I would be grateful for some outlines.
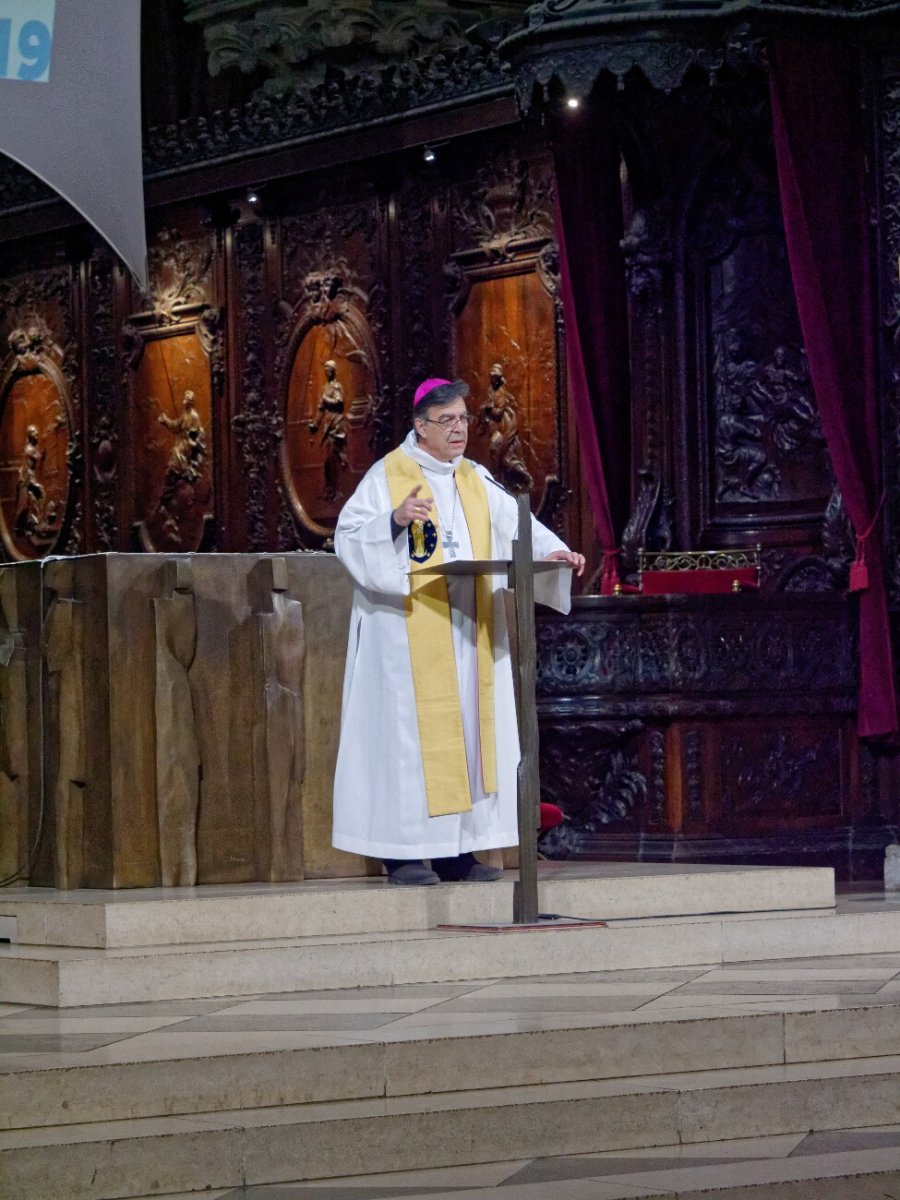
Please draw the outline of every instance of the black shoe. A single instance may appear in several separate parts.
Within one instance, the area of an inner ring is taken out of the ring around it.
[[[432,870],[426,867],[421,860],[404,861],[400,860],[383,860],[388,874],[388,883],[395,886],[428,886],[435,885],[440,882],[439,876]]]
[[[442,882],[490,882],[500,880],[503,875],[503,869],[482,864],[470,853],[465,853],[455,857],[431,859],[432,868]]]

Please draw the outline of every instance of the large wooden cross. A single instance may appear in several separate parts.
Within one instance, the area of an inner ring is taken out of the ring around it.
[[[540,806],[539,754],[536,696],[536,647],[534,601],[534,577],[536,572],[568,569],[568,564],[557,562],[534,563],[530,508],[526,497],[518,497],[518,529],[511,560],[482,560],[455,561],[431,567],[425,565],[417,568],[415,573],[431,575],[457,575],[506,574],[509,586],[513,592],[517,631],[517,668],[515,680],[516,703],[521,755],[517,775],[519,854],[519,879],[514,885],[513,924],[536,924],[539,920],[537,872],[537,840]]]
[[[514,885],[513,904],[513,923],[532,924],[538,922],[537,845],[540,807],[539,740],[536,695],[536,638],[534,600],[534,572],[531,517],[527,498],[521,495],[518,499],[518,535],[513,544],[508,583],[513,592],[517,634],[517,663],[516,696],[520,746],[520,759],[517,776],[519,852],[519,878]]]

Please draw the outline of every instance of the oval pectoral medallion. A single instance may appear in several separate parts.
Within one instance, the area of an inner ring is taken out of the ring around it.
[[[420,563],[426,562],[433,554],[437,545],[437,532],[434,523],[429,519],[424,521],[416,520],[412,521],[408,527],[408,538],[410,558],[414,561]]]

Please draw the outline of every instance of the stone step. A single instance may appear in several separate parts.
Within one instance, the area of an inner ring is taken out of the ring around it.
[[[579,1176],[576,1181],[487,1185],[459,1183],[450,1190],[441,1186],[441,1200],[544,1200],[561,1192],[573,1200],[696,1200],[888,1200],[897,1195],[900,1182],[900,1150],[884,1148],[763,1161],[755,1160],[654,1170],[651,1162],[638,1173],[595,1179]],[[347,1180],[344,1194],[381,1200],[434,1200],[436,1188],[426,1181],[420,1188],[406,1184],[377,1185],[375,1179],[397,1180],[396,1175],[355,1177],[366,1183]],[[202,1194],[210,1200],[234,1200],[233,1194],[218,1190]],[[166,1196],[165,1200],[195,1200],[196,1192]],[[718,1157],[720,1142],[709,1144],[710,1157]],[[733,1153],[734,1142],[725,1142],[728,1154]],[[449,1172],[433,1172],[434,1177],[446,1178]],[[133,1200],[157,1200],[146,1195]],[[455,1168],[457,1176],[469,1169]],[[683,1148],[671,1147],[675,1154]]]
[[[177,945],[429,930],[440,924],[467,924],[511,920],[514,873],[508,872],[503,880],[489,886],[445,885],[435,888],[394,888],[377,879],[310,881],[293,885],[247,885],[112,891],[59,891],[29,888],[0,891],[0,935],[22,945],[110,949],[157,945]],[[660,864],[585,864],[543,863],[540,869],[540,910],[584,918],[617,919],[833,908],[836,901],[832,868],[724,867]]]
[[[172,999],[207,998],[411,983],[444,982],[532,975],[537,963],[542,973],[553,974],[835,955],[900,951],[900,909],[875,912],[809,912],[613,921],[605,926],[548,927],[510,932],[438,930],[244,942],[102,949],[0,945],[0,1001],[63,1007]]]
[[[900,1056],[869,1059],[635,1076],[628,1079],[560,1083],[415,1096],[292,1105],[186,1116],[133,1119],[0,1133],[0,1194],[22,1200],[100,1200],[352,1175],[514,1159],[579,1154],[652,1145],[694,1144],[812,1130],[847,1129],[893,1124],[900,1120]]]
[[[649,1013],[611,1018],[595,1013],[568,1022],[560,1013],[557,1026],[519,1032],[459,1034],[443,1037],[406,1031],[368,1036],[353,1044],[329,1034],[320,1047],[201,1053],[186,1036],[185,1052],[161,1051],[152,1039],[137,1048],[128,1040],[103,1049],[102,1055],[69,1055],[66,1067],[43,1067],[35,1054],[0,1073],[0,1112],[8,1128],[34,1128],[163,1116],[207,1114],[229,1110],[447,1093],[464,1086],[467,1091],[630,1077],[658,1072],[704,1071],[882,1057],[900,1053],[900,1004],[858,1004],[843,1008],[788,1008],[782,998],[767,1011],[746,1011],[727,1016]]]

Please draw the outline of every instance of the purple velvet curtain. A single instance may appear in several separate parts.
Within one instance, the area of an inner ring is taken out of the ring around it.
[[[616,559],[628,501],[630,468],[630,407],[624,265],[620,245],[623,224],[618,150],[598,115],[589,109],[559,118],[552,133],[557,192],[556,222],[569,377],[582,468],[604,557],[600,592],[610,595],[618,579]]]
[[[869,234],[867,227],[866,183],[859,115],[859,88],[855,57],[836,47],[781,41],[770,46],[770,84],[780,192],[792,278],[816,398],[835,474],[858,543],[857,566],[850,580],[859,587],[860,648],[859,732],[862,737],[889,738],[898,728],[881,534],[882,484],[880,473]]]

